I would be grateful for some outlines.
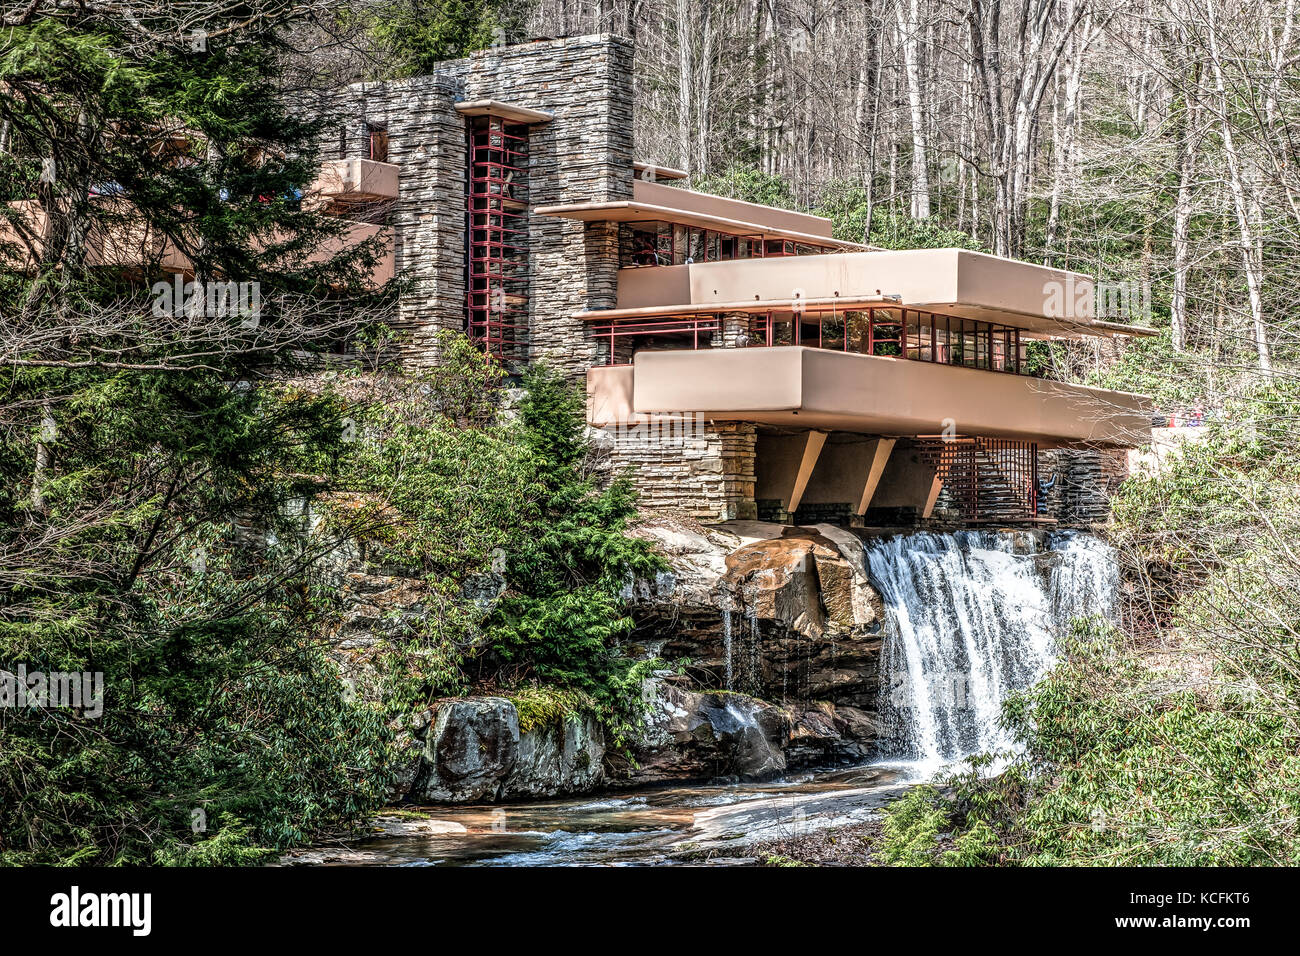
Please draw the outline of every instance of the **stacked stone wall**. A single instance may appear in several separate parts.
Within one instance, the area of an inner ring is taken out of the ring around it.
[[[650,423],[626,428],[598,429],[598,441],[607,453],[607,464],[613,472],[630,472],[636,485],[643,511],[664,514],[684,514],[703,521],[717,521],[756,518],[754,498],[756,441],[756,426],[743,423],[704,423],[689,417],[659,416]]]
[[[528,182],[530,206],[627,200],[632,197],[632,45],[619,37],[599,35],[496,48],[443,64],[430,76],[349,87],[337,105],[346,154],[364,156],[366,123],[384,126],[389,134],[389,160],[399,168],[399,194],[388,223],[394,228],[397,270],[412,283],[400,303],[397,326],[408,335],[406,361],[416,365],[437,364],[436,338],[440,329],[463,329],[465,312],[466,118],[454,109],[457,102],[489,99],[550,113],[553,120],[530,125]],[[618,258],[617,225],[532,216],[527,220],[530,261],[530,360],[546,360],[576,379],[599,360],[599,343],[574,312],[615,305]]]

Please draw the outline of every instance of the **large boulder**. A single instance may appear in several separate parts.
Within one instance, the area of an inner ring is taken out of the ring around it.
[[[757,619],[773,622],[792,632],[816,639],[825,632],[826,616],[823,608],[815,551],[820,550],[829,558],[828,550],[809,537],[786,537],[782,536],[753,542],[734,550],[726,559],[727,570],[720,585],[729,592]]]
[[[503,799],[540,798],[593,791],[603,783],[604,736],[599,725],[592,717],[578,716],[520,732],[518,710],[510,700],[498,697],[474,697],[440,701],[426,727],[415,730],[423,733],[424,744],[418,770],[411,774],[410,800],[446,802],[492,802]]]
[[[726,572],[717,586],[738,598],[760,620],[770,621],[800,635],[815,640],[830,632],[872,627],[883,617],[882,601],[866,576],[863,543],[850,531],[826,524],[807,528],[735,522],[735,530],[755,536],[725,556]]]
[[[735,521],[712,527],[694,526],[680,518],[647,521],[634,532],[651,542],[672,568],[669,574],[628,588],[643,626],[638,629],[643,651],[670,660],[686,660],[689,675],[698,686],[739,691],[792,706],[819,699],[872,711],[878,696],[878,661],[884,608],[867,576],[863,543],[851,530],[834,526],[792,527],[768,523]]]
[[[639,737],[630,743],[630,754],[610,757],[612,783],[627,785],[647,784],[672,780],[726,778],[765,779],[786,771],[785,749],[790,733],[790,719],[783,709],[742,694],[722,692],[696,692],[666,682],[650,681],[645,686],[647,709],[645,726]]]
[[[439,703],[425,739],[424,771],[417,786],[423,799],[441,802],[493,801],[501,795],[505,779],[514,769],[519,757],[519,728],[517,708],[509,701],[498,696],[449,700]]]
[[[521,734],[519,745],[519,756],[513,772],[505,780],[502,796],[506,798],[519,797],[550,797],[566,794],[591,792],[604,782],[603,762],[605,751],[603,732],[593,717],[576,717],[554,724],[533,728]]]
[[[877,723],[873,715],[861,709],[846,705],[837,705],[824,701],[804,703],[793,711],[790,742],[785,755],[790,766],[816,765],[837,762],[859,762],[873,757],[878,753],[877,738]]]

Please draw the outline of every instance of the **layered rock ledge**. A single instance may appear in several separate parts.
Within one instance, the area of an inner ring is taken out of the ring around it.
[[[576,715],[551,726],[521,730],[517,708],[504,697],[480,696],[442,700],[414,723],[406,750],[409,764],[394,797],[415,802],[488,802],[586,793],[605,788],[705,779],[763,779],[802,767],[861,761],[875,754],[878,667],[883,607],[865,575],[862,542],[853,532],[834,526],[793,527],[751,521],[704,526],[686,519],[659,518],[640,525],[632,532],[652,542],[670,566],[654,580],[629,581],[627,594],[637,625],[629,652],[670,664],[643,685],[645,726],[619,749],[608,745],[596,720]],[[393,618],[419,613],[418,592],[393,579],[347,582],[357,605],[338,649],[350,651],[354,667]]]

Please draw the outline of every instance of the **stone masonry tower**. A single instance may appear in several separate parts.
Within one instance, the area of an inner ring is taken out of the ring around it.
[[[597,345],[573,313],[615,305],[619,249],[617,223],[581,223],[528,215],[531,206],[628,200],[633,191],[632,44],[616,36],[598,35],[495,48],[442,64],[429,76],[379,83],[359,83],[347,88],[339,105],[338,158],[363,157],[397,166],[398,188],[386,223],[392,230],[396,270],[413,284],[400,301],[399,327],[409,335],[407,360],[418,365],[436,364],[438,330],[464,330],[511,364],[543,358],[577,378],[595,361]]]

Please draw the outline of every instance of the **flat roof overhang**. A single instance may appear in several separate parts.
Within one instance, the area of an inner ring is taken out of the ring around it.
[[[457,111],[466,116],[496,116],[521,124],[532,124],[548,122],[554,118],[552,113],[490,99],[457,102],[454,107]]]
[[[793,346],[778,347],[639,352],[631,366],[592,367],[587,374],[588,416],[592,425],[632,424],[654,414],[697,414],[709,419],[896,437],[940,436],[947,433],[1038,442],[1046,446],[1134,448],[1150,441],[1151,401],[1144,396],[1037,379],[1016,375],[894,358]]]
[[[659,165],[643,161],[633,161],[633,168],[636,173],[641,174],[644,178],[656,180],[680,180],[689,178],[689,173],[683,170]]]
[[[931,249],[734,260],[671,266],[619,269],[617,309],[579,312],[583,318],[610,320],[729,311],[788,311],[796,300],[808,311],[855,310],[869,306],[872,299],[888,298],[892,303],[875,307],[913,309],[1020,328],[1035,338],[1076,338],[1092,335],[1155,336],[1159,330],[1095,319],[1094,282],[1089,276],[960,249]]]
[[[843,299],[836,298],[810,299],[801,298],[763,301],[741,301],[716,304],[706,309],[693,305],[665,306],[623,309],[583,310],[573,313],[574,317],[587,321],[689,316],[719,313],[754,311],[792,312],[796,309],[812,312],[828,312],[833,309],[854,311],[871,308],[900,308],[900,298],[891,294]]]
[[[607,202],[541,206],[532,211],[537,215],[570,219],[587,222],[636,222],[663,221],[732,234],[767,239],[785,239],[801,243],[828,246],[849,250],[866,250],[870,248],[861,244],[838,240],[828,236],[774,227],[695,211],[636,201]]]

